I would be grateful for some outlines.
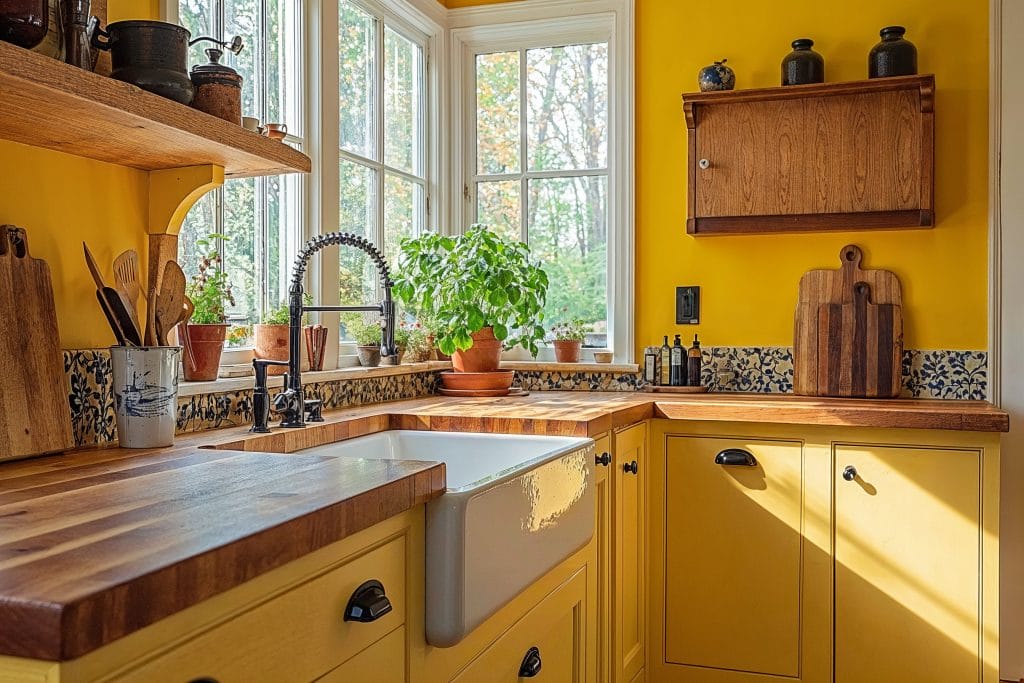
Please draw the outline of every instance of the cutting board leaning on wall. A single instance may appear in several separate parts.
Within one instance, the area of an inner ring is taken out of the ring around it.
[[[801,277],[795,323],[794,352],[794,392],[801,395],[845,397],[890,398],[900,395],[903,345],[902,296],[900,280],[892,271],[862,269],[863,252],[857,245],[847,245],[840,252],[840,268],[812,270]]]
[[[30,257],[25,230],[9,225],[0,225],[0,461],[66,450],[74,445],[71,426],[67,381],[63,369],[50,271],[46,261]]]

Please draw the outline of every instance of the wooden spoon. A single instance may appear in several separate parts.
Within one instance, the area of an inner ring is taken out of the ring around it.
[[[176,261],[168,261],[163,274],[160,291],[156,298],[156,309],[157,344],[164,346],[168,345],[168,333],[181,321],[185,304],[185,290],[186,282],[184,273]]]

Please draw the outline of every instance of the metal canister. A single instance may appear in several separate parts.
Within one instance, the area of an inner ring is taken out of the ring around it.
[[[219,63],[224,53],[220,48],[209,48],[205,51],[210,60],[207,64],[194,66],[191,71],[191,78],[195,93],[192,103],[192,107],[240,126],[242,119],[242,76],[229,66]]]

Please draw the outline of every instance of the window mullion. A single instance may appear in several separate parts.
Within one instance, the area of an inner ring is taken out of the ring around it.
[[[528,223],[528,212],[529,208],[528,195],[528,181],[526,173],[529,167],[528,157],[527,100],[527,51],[523,48],[520,52],[519,76],[520,84],[519,92],[520,98],[520,192],[520,220],[521,240],[525,243],[529,244]]]
[[[375,172],[376,201],[375,242],[377,248],[383,250],[384,242],[384,210],[385,200],[384,196],[385,176],[383,165],[385,137],[384,122],[385,82],[386,72],[384,43],[385,37],[385,26],[382,18],[375,18],[375,54],[376,58],[375,81],[376,88],[374,105],[375,109],[374,114],[376,141],[376,161],[378,166]]]

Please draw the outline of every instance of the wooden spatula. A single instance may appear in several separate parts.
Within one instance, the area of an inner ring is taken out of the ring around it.
[[[116,287],[124,296],[126,300],[130,305],[130,312],[137,327],[142,327],[139,323],[138,302],[141,292],[141,287],[139,277],[139,261],[138,254],[135,250],[129,249],[117,256],[113,262],[113,270]]]
[[[156,300],[156,312],[157,344],[165,346],[169,344],[168,337],[169,332],[181,321],[185,305],[185,275],[177,262],[169,261],[165,267],[161,283],[161,288]]]

